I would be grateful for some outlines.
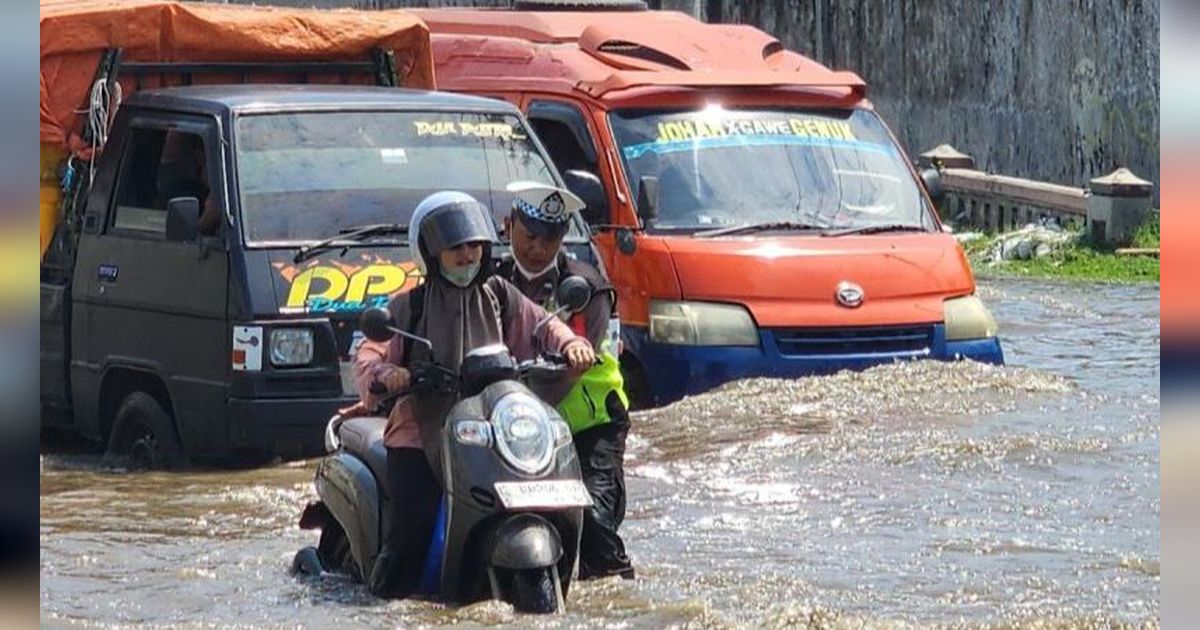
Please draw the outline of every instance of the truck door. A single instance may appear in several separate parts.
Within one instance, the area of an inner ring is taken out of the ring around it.
[[[632,305],[645,302],[644,291],[639,285],[639,274],[631,252],[620,253],[617,243],[619,231],[623,241],[633,242],[633,234],[627,229],[613,230],[614,225],[623,223],[619,212],[624,202],[616,182],[620,175],[603,151],[603,142],[598,142],[587,118],[576,104],[562,101],[535,98],[527,103],[527,118],[561,173],[571,170],[582,170],[597,176],[603,185],[607,206],[598,223],[600,227],[594,231],[593,240],[599,250],[606,272],[617,291],[622,323],[630,319]],[[644,312],[639,319],[644,323]]]
[[[600,168],[596,146],[584,115],[576,105],[568,102],[542,99],[534,99],[527,103],[527,119],[553,161],[556,168],[565,177],[568,171],[583,171],[597,177],[604,188],[603,208],[598,212],[601,216],[590,219],[591,223],[605,225],[613,222],[607,209],[613,207],[609,197],[610,186],[605,183],[604,175]],[[611,250],[603,245],[604,239],[603,234],[595,240],[606,271],[610,270]],[[586,260],[592,256],[583,256]]]
[[[229,327],[225,324],[229,265],[227,244],[232,242],[226,220],[220,137],[216,118],[148,113],[133,116],[125,132],[117,173],[99,234],[82,242],[76,272],[76,300],[81,302],[74,329],[74,339],[87,339],[76,347],[81,371],[92,373],[94,386],[76,390],[73,401],[79,417],[88,418],[99,426],[80,428],[101,433],[107,428],[94,410],[106,396],[111,403],[112,391],[158,387],[164,408],[171,414],[185,452],[194,454],[223,449],[227,434],[224,410],[229,378]],[[168,200],[180,197],[195,197],[201,202],[200,236],[186,240],[169,240],[166,229]]]

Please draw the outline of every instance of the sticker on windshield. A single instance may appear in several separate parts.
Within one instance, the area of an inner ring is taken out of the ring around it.
[[[401,148],[381,148],[380,153],[381,161],[386,164],[407,164],[408,161],[405,149]]]
[[[361,264],[337,262],[320,262],[302,267],[284,262],[274,262],[273,266],[288,286],[286,301],[278,307],[281,313],[324,313],[357,312],[367,308],[385,307],[393,294],[410,290],[422,281],[422,275],[413,262],[396,264],[382,258],[365,256]]]
[[[748,118],[664,121],[657,124],[657,136],[653,141],[629,145],[622,150],[626,159],[636,159],[647,153],[663,154],[707,148],[718,148],[744,146],[787,145],[818,146],[873,151],[891,154],[895,151],[888,145],[858,140],[849,122],[809,117],[789,117],[785,119],[760,119]]]
[[[523,140],[527,138],[516,125],[502,122],[486,122],[476,123],[457,121],[413,121],[417,136],[452,136],[486,138],[496,138],[508,140]]]

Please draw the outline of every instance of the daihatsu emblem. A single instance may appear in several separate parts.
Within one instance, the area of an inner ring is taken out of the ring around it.
[[[855,308],[861,306],[864,300],[865,296],[863,289],[857,284],[850,282],[841,282],[837,287],[836,294],[836,298],[839,304],[848,308]]]

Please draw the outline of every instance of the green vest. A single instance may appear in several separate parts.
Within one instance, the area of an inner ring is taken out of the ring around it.
[[[622,405],[627,409],[629,404],[613,342],[606,337],[596,352],[600,362],[583,374],[557,406],[557,410],[569,426],[573,436],[612,420],[605,403],[610,393],[615,391]],[[599,279],[597,271],[589,266],[568,259],[560,253],[559,258],[560,278],[568,274],[579,274],[596,286]],[[540,303],[548,311],[553,312],[557,306],[552,295]],[[501,275],[511,275],[514,271],[511,260],[500,268]]]
[[[610,392],[616,392],[622,404],[627,408],[629,403],[623,387],[623,378],[620,371],[617,357],[613,354],[610,341],[606,339],[596,355],[602,361],[585,372],[559,404],[557,409],[569,426],[573,435],[602,424],[611,421],[605,402]]]

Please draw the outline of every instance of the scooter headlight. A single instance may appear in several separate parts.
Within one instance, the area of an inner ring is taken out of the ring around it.
[[[535,474],[544,470],[549,464],[553,454],[554,439],[549,418],[541,402],[532,396],[522,392],[514,392],[505,395],[495,404],[491,416],[494,437],[497,449],[503,458],[516,469],[527,474]]]

